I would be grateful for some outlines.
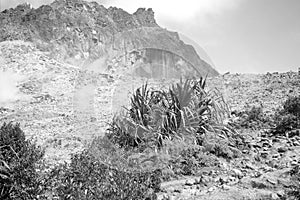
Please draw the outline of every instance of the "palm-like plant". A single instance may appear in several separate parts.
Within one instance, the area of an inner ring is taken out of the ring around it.
[[[1,199],[5,199],[8,198],[9,194],[9,191],[12,183],[11,176],[11,170],[9,166],[5,161],[0,159],[0,189],[1,187],[0,195]]]
[[[206,132],[210,132],[218,130],[219,126],[223,120],[225,114],[222,113],[225,105],[224,99],[214,91],[210,92],[205,91],[206,81],[206,77],[198,80],[180,80],[180,82],[171,86],[167,91],[163,90],[159,91],[150,89],[147,83],[136,90],[131,99],[131,107],[125,115],[115,118],[112,123],[108,133],[109,137],[114,138],[114,140],[122,146],[131,146],[135,147],[144,142],[154,141],[159,146],[163,145],[163,140],[167,139],[170,140],[174,138],[183,138],[186,136],[191,136],[196,138],[200,135]]]
[[[151,106],[157,99],[157,97],[154,92],[153,92],[148,88],[148,84],[147,83],[140,88],[138,88],[132,96],[131,99],[131,109],[129,110],[130,116],[136,123],[143,124],[141,125],[147,126],[150,120],[149,117]]]

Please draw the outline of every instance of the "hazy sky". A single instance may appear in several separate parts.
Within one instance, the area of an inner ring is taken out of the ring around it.
[[[218,70],[222,73],[228,71],[232,72],[263,73],[267,72],[297,70],[300,65],[300,0],[183,0],[96,0],[97,2],[106,6],[113,6],[120,7],[131,13],[139,7],[153,8],[158,22],[162,27],[180,32],[189,37],[199,44],[208,54]],[[0,0],[0,10],[9,7],[13,7],[22,2],[27,2],[24,0]],[[51,2],[53,0],[26,0],[35,6]]]

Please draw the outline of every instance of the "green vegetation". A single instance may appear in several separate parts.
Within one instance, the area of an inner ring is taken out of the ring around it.
[[[55,168],[51,173],[52,180],[51,187],[56,197],[60,199],[81,199],[83,200],[96,199],[156,199],[155,192],[159,191],[161,171],[157,170],[149,172],[127,171],[127,169],[120,170],[108,165],[102,163],[93,157],[86,151],[74,156],[73,155],[70,166],[66,164]]]
[[[222,98],[214,93],[209,93],[204,90],[206,82],[205,78],[198,81],[188,80],[172,85],[167,91],[161,90],[156,90],[149,88],[147,84],[136,90],[131,99],[131,105],[126,112],[115,117],[108,130],[107,137],[114,143],[123,148],[130,149],[138,149],[142,150],[148,147],[153,148],[161,148],[166,140],[183,139],[185,140],[190,139],[201,145],[203,134],[210,133],[231,131],[227,127],[223,126],[222,121],[224,118],[225,113],[223,108],[226,106]]]
[[[272,131],[273,134],[278,135],[286,135],[290,136],[290,137],[294,135],[293,131],[299,129],[300,129],[300,96],[296,97],[289,97],[283,104],[283,109],[277,112],[275,115],[274,119],[275,127]]]
[[[243,111],[235,113],[240,119],[239,121],[235,123],[235,126],[240,129],[243,128],[256,130],[262,128],[266,128],[270,127],[270,117],[265,115],[261,106],[253,106]]]
[[[115,148],[124,149],[123,158],[127,158],[135,157],[134,162],[138,166],[143,166],[143,168],[162,169],[163,173],[163,179],[169,179],[170,177],[184,175],[194,175],[198,173],[203,166],[215,166],[218,164],[217,157],[222,157],[226,159],[231,159],[240,155],[242,151],[237,146],[243,148],[244,139],[228,125],[224,125],[223,122],[228,113],[227,106],[222,97],[217,91],[206,91],[205,87],[206,83],[206,79],[201,78],[200,80],[186,80],[172,85],[166,90],[156,90],[151,88],[146,84],[139,88],[132,94],[130,107],[125,112],[114,117],[106,134],[106,138],[110,141]],[[142,164],[147,162],[147,166]]]
[[[287,98],[289,99],[285,101],[283,105],[284,111],[285,112],[291,114],[295,116],[300,117],[300,96],[296,96],[298,97],[293,97]]]
[[[296,97],[289,97],[282,105],[283,109],[277,110],[273,116],[267,116],[263,111],[263,107],[258,107],[254,106],[247,109],[243,111],[237,112],[233,112],[239,119],[233,124],[235,128],[242,129],[240,128],[253,129],[258,130],[256,129],[266,128],[271,129],[271,133],[275,135],[282,135],[289,134],[293,131],[300,128],[300,96]]]
[[[32,141],[26,140],[24,134],[18,124],[3,124],[0,130],[0,146],[1,150],[0,159],[0,199],[75,199],[157,199],[156,193],[160,191],[160,182],[181,176],[200,175],[204,167],[214,168],[221,165],[221,160],[230,160],[240,156],[242,151],[247,147],[245,140],[242,135],[237,133],[231,126],[223,123],[227,116],[228,112],[226,104],[218,91],[206,91],[206,79],[199,80],[186,80],[172,85],[166,90],[155,90],[146,84],[136,90],[131,97],[131,103],[125,112],[119,114],[114,117],[104,137],[95,138],[91,144],[82,152],[72,156],[71,162],[56,166],[48,171],[42,162],[43,150],[35,145]],[[285,134],[299,128],[299,98],[292,97],[285,102],[282,110],[277,113],[273,120],[276,125],[272,130],[272,134]],[[261,107],[254,107],[241,114],[246,116],[240,126],[250,128],[256,125],[267,123],[270,119],[266,119]],[[299,189],[295,183],[293,188],[289,191],[290,195],[298,195]],[[296,177],[296,172],[292,175]]]
[[[129,165],[122,169],[121,165],[125,166],[122,162],[101,162],[101,159],[91,155],[91,152],[96,152],[96,148],[100,143],[100,138],[94,141],[91,148],[79,154],[72,156],[71,163],[57,166],[48,173],[42,173],[38,170],[45,166],[40,162],[45,152],[29,140],[25,140],[25,136],[18,124],[3,124],[0,130],[0,146],[1,150],[0,159],[1,163],[0,168],[0,199],[8,200],[52,199],[133,199],[156,199],[155,193],[158,192],[161,179],[161,170],[143,171],[134,168]],[[107,155],[117,154],[117,149],[112,150],[107,147],[104,151],[111,154],[100,154]],[[108,157],[112,159],[118,159],[118,156],[114,157]],[[109,141],[104,141],[105,145],[109,144]],[[124,159],[120,155],[119,159]],[[120,167],[113,167],[114,165]]]
[[[43,150],[35,145],[32,141],[26,140],[24,134],[20,128],[18,124],[15,125],[11,123],[7,124],[3,124],[0,129],[0,195],[0,199],[6,200],[13,199],[33,199],[42,192],[40,187],[40,179],[39,175],[36,170],[38,162],[40,161],[44,154]]]
[[[294,167],[289,171],[290,177],[291,175],[291,180],[292,184],[291,184],[290,188],[287,189],[286,194],[283,199],[284,200],[299,200],[300,198],[300,167],[299,165]]]
[[[242,138],[228,126],[223,125],[223,121],[228,113],[222,96],[216,91],[205,91],[206,80],[202,78],[198,80],[185,80],[173,85],[167,90],[154,90],[146,84],[136,90],[131,98],[131,104],[126,113],[120,114],[114,117],[105,137],[95,139],[86,150],[79,154],[73,155],[70,163],[57,166],[49,172],[37,173],[37,168],[43,166],[38,164],[43,155],[43,151],[31,142],[26,140],[24,134],[18,125],[4,124],[1,129],[1,192],[1,199],[127,199],[155,199],[162,180],[167,180],[173,177],[184,175],[193,175],[198,174],[202,167],[218,166],[218,157],[229,159],[239,155],[239,149],[235,148],[236,144],[244,142]]]

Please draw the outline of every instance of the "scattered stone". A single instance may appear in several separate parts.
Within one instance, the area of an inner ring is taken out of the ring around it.
[[[247,162],[246,167],[253,170],[258,170],[256,169],[258,168],[253,165],[249,163],[248,164]]]
[[[293,161],[289,164],[291,164],[291,166],[295,167],[293,166],[298,166],[298,164],[299,166],[298,161]]]
[[[251,182],[251,186],[254,188],[262,189],[267,188],[267,186],[265,182],[261,180],[255,179],[254,178]]]
[[[212,188],[211,186],[208,190],[208,192],[211,192],[217,189],[216,188],[214,185]]]
[[[222,185],[222,189],[226,190],[230,190],[231,188],[231,186],[227,185]]]
[[[222,177],[218,177],[218,181],[219,180],[221,184],[228,183],[229,181],[229,177],[227,176],[220,176]]]
[[[231,170],[233,171],[235,176],[239,178],[242,178],[243,176],[243,174],[240,170],[236,169]]]
[[[173,192],[177,193],[181,193],[182,191],[182,190],[177,188],[173,190],[175,191]]]
[[[295,146],[300,146],[300,142],[298,141],[294,141],[293,144]]]
[[[278,182],[276,180],[269,178],[267,178],[267,181],[273,185],[276,185]]]
[[[195,184],[196,183],[195,179],[188,179],[185,184],[187,186],[191,186]]]

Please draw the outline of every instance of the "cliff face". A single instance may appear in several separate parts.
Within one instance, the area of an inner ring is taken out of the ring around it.
[[[38,48],[50,52],[52,57],[74,64],[81,65],[85,60],[91,62],[101,57],[106,57],[111,60],[121,55],[128,54],[136,50],[158,49],[160,51],[165,51],[175,55],[176,59],[180,58],[193,68],[198,68],[198,71],[202,71],[202,75],[208,72],[211,76],[219,74],[213,68],[199,57],[193,47],[182,42],[179,38],[177,33],[168,31],[159,27],[155,20],[153,10],[149,9],[139,8],[135,13],[130,14],[119,8],[111,7],[107,9],[95,2],[87,2],[80,0],[55,0],[51,5],[44,5],[36,9],[31,8],[30,4],[22,4],[13,9],[5,10],[0,13],[0,41],[13,40],[19,40],[30,41],[36,44]]]

